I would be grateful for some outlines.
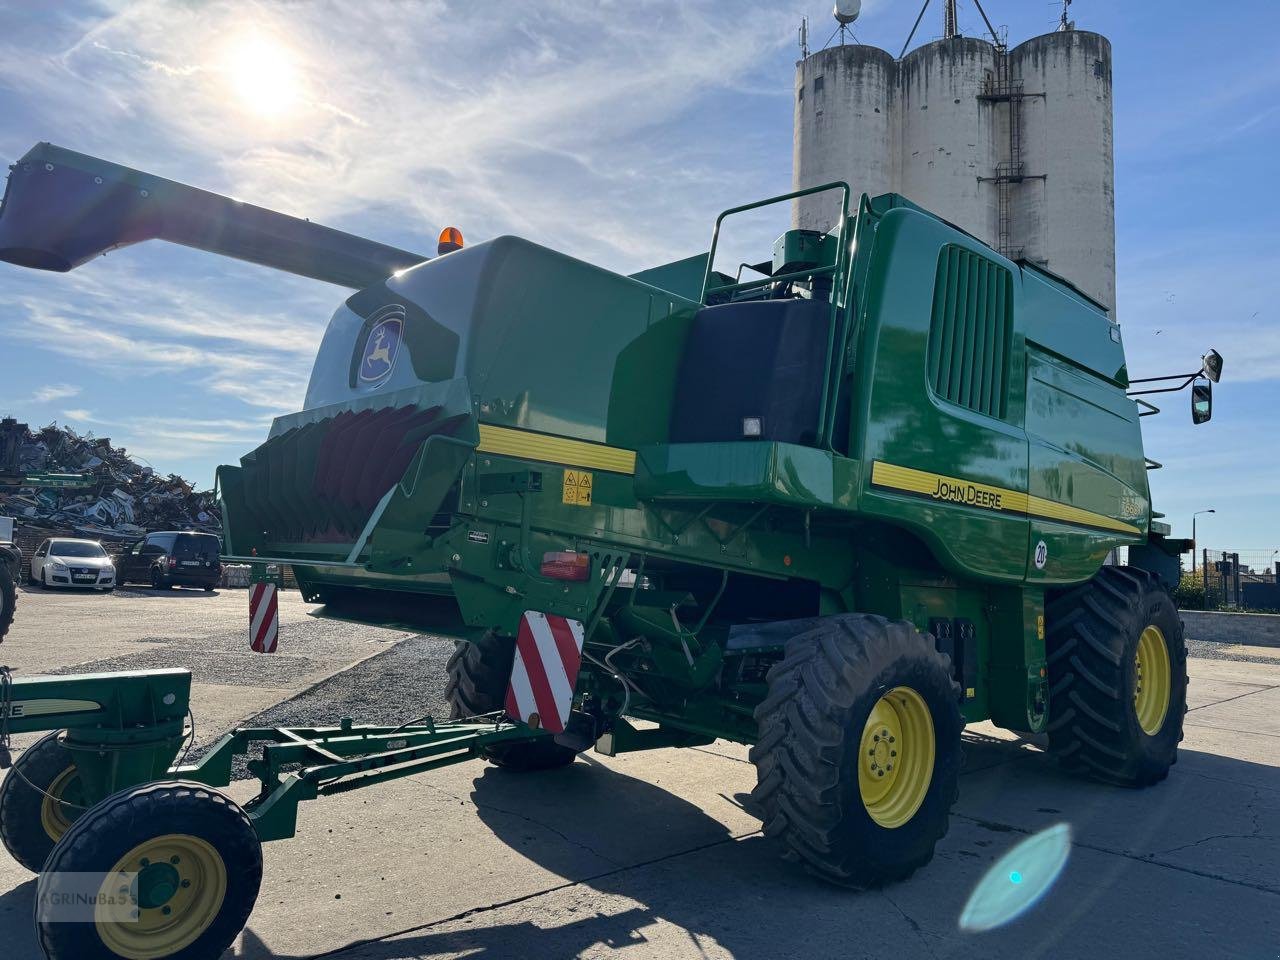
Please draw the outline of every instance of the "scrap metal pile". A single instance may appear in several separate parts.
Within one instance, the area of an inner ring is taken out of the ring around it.
[[[10,418],[0,421],[0,515],[13,516],[24,526],[108,541],[132,540],[156,529],[189,529],[221,533],[221,517],[213,491],[198,491],[177,474],[159,475],[152,467],[138,463],[122,448],[112,446],[109,440],[52,424],[36,431]]]

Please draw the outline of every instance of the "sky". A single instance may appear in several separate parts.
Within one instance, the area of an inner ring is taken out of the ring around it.
[[[728,207],[791,188],[793,75],[800,17],[811,18],[810,47],[820,49],[835,26],[828,3],[702,0],[419,2],[134,3],[76,0],[47,4],[0,0],[0,157],[7,165],[44,140],[412,250],[431,252],[441,227],[457,224],[470,242],[512,232],[622,273],[706,250],[715,214]],[[1132,376],[1191,371],[1209,346],[1227,358],[1211,424],[1192,428],[1184,394],[1144,421],[1147,454],[1165,465],[1151,474],[1153,503],[1184,537],[1197,510],[1201,546],[1269,552],[1280,547],[1278,416],[1280,412],[1280,194],[1274,169],[1280,145],[1280,60],[1274,56],[1274,3],[1234,0],[1192,19],[1167,2],[1075,0],[1076,25],[1108,35],[1114,52],[1118,304]],[[156,468],[210,486],[216,464],[235,461],[264,439],[272,417],[300,409],[313,355],[329,316],[349,291],[167,244],[149,243],[113,253],[68,274],[45,274],[0,264],[0,412],[40,426],[53,421],[109,438]],[[898,53],[920,8],[918,0],[865,0],[855,38]],[[1041,0],[985,0],[988,15],[1015,43],[1054,28],[1061,5]],[[914,43],[940,35],[941,3],[933,3]],[[960,0],[961,32],[984,32],[972,0]]]

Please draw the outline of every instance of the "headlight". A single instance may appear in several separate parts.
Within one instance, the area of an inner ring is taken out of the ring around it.
[[[53,560],[53,566],[55,570],[67,570],[67,565],[63,562],[59,560]]]

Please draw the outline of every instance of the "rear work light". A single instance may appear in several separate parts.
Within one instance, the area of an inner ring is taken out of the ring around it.
[[[567,551],[552,551],[544,553],[540,569],[542,576],[565,581],[587,581],[590,573],[590,554]]]

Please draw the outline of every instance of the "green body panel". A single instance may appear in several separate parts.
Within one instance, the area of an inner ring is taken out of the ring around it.
[[[184,723],[188,712],[191,676],[188,670],[167,669],[148,671],[125,671],[67,676],[35,676],[14,678],[8,692],[6,727],[11,734],[63,729],[63,744],[74,757],[81,780],[83,802],[89,806],[124,788],[161,778],[173,762],[183,742]]]
[[[489,629],[513,635],[529,609],[583,622],[588,659],[577,682],[577,705],[624,744],[715,735],[750,742],[765,669],[782,652],[778,640],[733,642],[755,623],[868,611],[963,635],[965,715],[1023,729],[1040,730],[1045,718],[1043,614],[1045,589],[1087,580],[1115,546],[1146,543],[1151,515],[1136,408],[1123,394],[1127,380],[1119,332],[1098,306],[1051,275],[1012,262],[900,197],[863,198],[843,231],[847,244],[796,233],[779,240],[782,259],[808,249],[817,265],[754,282],[732,282],[707,273],[707,254],[624,277],[515,238],[500,238],[421,265],[353,297],[331,322],[314,369],[306,411],[276,421],[269,443],[219,474],[230,554],[291,563],[308,598],[328,601],[334,615],[379,622],[415,621],[461,635]],[[699,308],[692,279],[700,270],[716,301],[830,294],[824,397],[813,444],[764,440],[669,443],[685,344]],[[396,474],[371,495],[348,466],[339,483],[306,476],[309,464],[322,464],[342,416],[423,412],[435,418],[375,457],[348,436],[373,471],[397,451]],[[390,310],[431,332],[400,344],[410,357],[379,382],[360,382],[370,325]],[[587,581],[543,577],[540,558],[552,550],[590,554]],[[658,721],[667,733],[634,739],[621,714]],[[304,533],[297,516],[311,502],[334,524]]]
[[[995,257],[989,250],[930,216],[899,207],[887,212],[879,224],[865,294],[865,314],[854,376],[856,394],[851,452],[865,463],[881,462],[1013,490],[1027,490],[1027,439],[1021,424],[1025,402],[1025,343],[1015,323],[1008,382],[1007,418],[999,421],[937,399],[925,379],[926,352],[934,297],[933,284],[919,282],[922,277],[934,277],[943,247],[953,244]],[[950,571],[979,580],[1017,582],[1024,580],[1028,551],[1027,517],[873,487],[867,476],[859,509],[919,534]]]
[[[631,278],[675,294],[686,300],[696,302],[700,297],[707,266],[708,254],[702,253],[666,264],[631,274]]]
[[[798,508],[852,509],[857,486],[857,464],[832,452],[794,444],[743,441],[699,444],[663,444],[642,448],[638,455],[638,470],[635,481],[635,495],[643,500],[741,500],[759,503],[773,503]]]

